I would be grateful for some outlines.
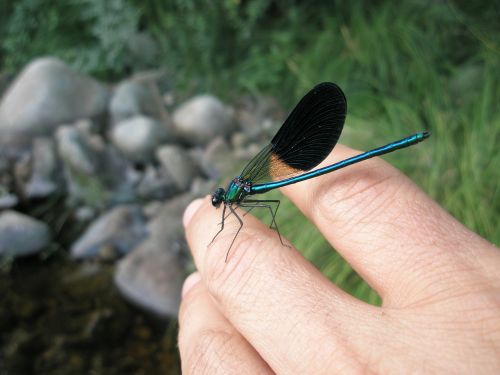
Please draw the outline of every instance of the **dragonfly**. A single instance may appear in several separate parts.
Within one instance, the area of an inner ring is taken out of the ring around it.
[[[220,187],[216,189],[211,198],[212,205],[216,208],[223,206],[220,228],[210,243],[209,247],[223,230],[225,222],[230,215],[234,215],[240,224],[226,253],[225,262],[227,262],[230,251],[243,226],[243,221],[236,211],[237,206],[247,210],[245,214],[256,208],[268,209],[272,218],[270,227],[275,229],[281,242],[285,246],[276,223],[276,216],[281,200],[251,199],[256,195],[265,193],[275,189],[312,179],[368,159],[385,154],[417,144],[430,136],[430,131],[420,132],[319,169],[314,169],[331,153],[339,138],[343,128],[347,111],[347,100],[339,86],[330,82],[324,82],[317,85],[306,94],[293,109],[269,144],[260,151],[228,185],[226,189]]]

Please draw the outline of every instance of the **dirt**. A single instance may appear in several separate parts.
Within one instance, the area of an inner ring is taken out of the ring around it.
[[[166,321],[144,313],[126,302],[113,285],[113,265],[104,263],[78,263],[70,259],[65,251],[56,251],[46,259],[41,255],[20,259],[4,267],[0,274],[0,374],[180,374],[180,368],[176,342],[177,321]]]

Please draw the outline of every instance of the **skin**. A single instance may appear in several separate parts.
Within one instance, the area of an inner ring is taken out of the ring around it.
[[[184,218],[187,238],[198,270],[185,281],[179,317],[179,344],[183,374],[353,374],[366,373],[399,374],[419,373],[500,374],[500,250],[463,226],[426,195],[409,179],[381,159],[376,158],[327,175],[281,189],[318,228],[326,238],[352,266],[382,297],[382,307],[369,305],[347,294],[329,281],[294,249],[282,246],[276,233],[250,215],[244,216],[244,226],[232,247],[228,262],[224,262],[225,254],[239,223],[228,218],[224,232],[207,248],[217,230],[221,212],[212,207],[210,197],[195,201],[187,208]],[[355,155],[356,151],[339,145],[321,166]]]

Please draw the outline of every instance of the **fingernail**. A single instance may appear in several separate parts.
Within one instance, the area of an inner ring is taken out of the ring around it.
[[[194,272],[188,276],[184,282],[182,289],[182,297],[184,297],[194,285],[196,285],[201,279],[199,272]]]
[[[183,223],[184,227],[187,227],[192,218],[194,214],[198,209],[201,205],[203,201],[204,200],[200,198],[191,202],[185,210],[184,212],[183,219]]]

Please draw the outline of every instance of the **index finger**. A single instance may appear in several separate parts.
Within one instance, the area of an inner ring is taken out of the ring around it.
[[[329,242],[334,246],[362,277],[381,294],[385,305],[406,304],[427,298],[443,289],[443,285],[456,275],[456,269],[468,269],[478,256],[477,247],[486,242],[463,226],[444,210],[405,175],[381,159],[375,158],[309,181],[305,184],[290,185],[282,190],[318,228]],[[328,165],[360,153],[338,144],[334,151],[320,166]],[[467,273],[462,272],[460,277],[466,277]]]
[[[239,225],[236,219],[227,217],[224,231],[217,237],[212,246],[206,248],[218,230],[222,210],[212,207],[209,199],[203,199],[194,209],[191,205],[187,211],[196,211],[187,225],[186,234],[197,267],[207,287],[216,300],[221,311],[236,328],[256,349],[265,361],[278,373],[300,373],[306,367],[310,373],[320,374],[327,369],[331,371],[337,367],[358,369],[358,363],[352,357],[352,347],[346,347],[345,342],[351,343],[361,336],[364,343],[369,342],[372,321],[371,314],[376,308],[362,303],[337,288],[295,250],[282,245],[275,231],[271,230],[249,214],[243,218],[244,224],[240,233],[235,240],[227,264],[224,258]],[[326,335],[330,336],[331,340],[325,340],[321,346],[317,344]],[[363,328],[358,324],[363,320]],[[362,328],[363,335],[359,334]]]

